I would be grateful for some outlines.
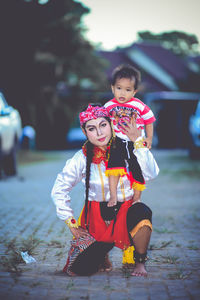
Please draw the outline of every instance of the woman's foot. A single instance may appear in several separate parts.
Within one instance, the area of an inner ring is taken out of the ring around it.
[[[108,255],[106,255],[105,259],[101,266],[100,267],[100,271],[102,272],[106,272],[104,271],[109,272],[112,270],[112,264],[110,260],[109,259]]]
[[[147,277],[147,272],[145,268],[145,265],[142,263],[136,263],[133,271],[131,275],[134,276],[138,277],[142,277],[143,275],[143,277]]]

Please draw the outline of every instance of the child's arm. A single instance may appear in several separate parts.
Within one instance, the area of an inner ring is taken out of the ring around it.
[[[142,192],[138,190],[134,190],[133,201],[133,203],[138,202],[142,201],[141,200],[141,196]]]
[[[147,148],[150,149],[151,149],[153,136],[153,123],[149,123],[151,124],[147,124],[145,127],[146,133],[146,138],[144,140],[146,143]]]

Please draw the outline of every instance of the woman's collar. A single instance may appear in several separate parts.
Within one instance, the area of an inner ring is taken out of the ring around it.
[[[107,156],[107,152],[110,147],[109,145],[106,150],[104,150],[96,146],[94,146],[93,151],[94,154],[92,159],[92,163],[99,164],[102,162],[106,163],[108,160]],[[87,142],[83,145],[82,150],[84,155],[87,156],[87,148],[86,144]]]

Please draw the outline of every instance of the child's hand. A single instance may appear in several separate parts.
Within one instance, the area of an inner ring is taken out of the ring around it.
[[[152,138],[148,137],[144,138],[144,140],[145,144],[146,142],[146,147],[149,149],[151,149],[152,143]]]

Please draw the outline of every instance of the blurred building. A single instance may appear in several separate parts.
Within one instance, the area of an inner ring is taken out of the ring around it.
[[[142,72],[142,78],[139,90],[136,96],[149,105],[155,113],[157,119],[155,127],[155,136],[154,145],[161,148],[189,148],[192,142],[191,135],[189,131],[189,121],[191,117],[195,112],[200,96],[200,56],[180,56],[176,55],[170,50],[156,43],[142,42],[140,43],[134,43],[130,46],[125,48],[118,48],[114,51],[100,51],[99,54],[105,59],[109,61],[109,66],[106,71],[108,80],[111,81],[112,72],[114,68],[120,64],[131,64]],[[111,92],[106,95],[106,99],[113,97]],[[200,135],[200,127],[199,132]]]
[[[113,69],[120,64],[125,63],[130,64],[134,66],[141,71],[142,75],[142,80],[140,89],[140,93],[143,94],[147,92],[162,91],[172,91],[187,90],[184,87],[184,83],[190,80],[191,75],[196,75],[200,76],[200,56],[196,57],[189,57],[183,58],[174,54],[173,52],[156,43],[151,43],[143,42],[141,43],[134,43],[129,47],[124,48],[120,48],[114,51],[100,51],[99,54],[104,58],[109,61],[109,66],[106,71],[108,79],[110,81]],[[195,89],[199,88],[193,87]],[[193,90],[196,92],[198,90]],[[200,87],[199,90],[200,93]]]

